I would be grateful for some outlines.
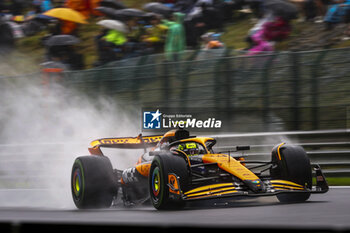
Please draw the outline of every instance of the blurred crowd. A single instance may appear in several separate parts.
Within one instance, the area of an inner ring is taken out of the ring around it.
[[[291,21],[296,19],[325,24],[325,30],[331,30],[334,25],[350,21],[350,0],[163,0],[146,3],[141,9],[127,8],[122,0],[0,0],[0,47],[5,50],[13,47],[17,38],[31,36],[46,30],[48,34],[43,37],[41,42],[46,49],[45,64],[66,69],[77,70],[85,68],[84,57],[75,50],[75,46],[81,42],[79,28],[81,24],[97,23],[101,29],[94,39],[94,44],[98,57],[93,66],[100,66],[112,61],[156,53],[165,53],[168,61],[176,60],[179,53],[187,49],[199,49],[207,50],[224,48],[225,44],[221,41],[221,36],[224,32],[225,24],[231,24],[247,13],[254,14],[255,24],[249,31],[246,38],[247,46],[246,50],[248,55],[252,55],[274,51],[276,43],[287,39],[291,32]]]

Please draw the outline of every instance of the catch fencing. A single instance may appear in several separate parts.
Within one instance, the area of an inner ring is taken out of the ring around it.
[[[178,55],[171,61],[165,61],[163,55],[152,55],[134,58],[113,62],[101,67],[79,71],[69,71],[57,73],[45,73],[38,75],[28,75],[25,79],[33,77],[41,77],[36,80],[39,84],[54,80],[61,82],[67,87],[76,89],[90,97],[103,96],[116,100],[121,103],[138,107],[166,107],[188,109],[193,113],[196,107],[216,108],[218,118],[231,121],[227,131],[242,132],[341,129],[350,127],[350,48],[302,52],[279,52],[252,56],[248,56],[239,51],[227,49],[188,51]],[[1,77],[0,82],[0,88],[6,88],[6,82],[13,78]]]
[[[114,98],[127,104],[143,107],[168,107],[194,110],[198,106],[212,108],[216,108],[219,116],[230,120],[231,124],[229,130],[242,132],[335,129],[350,128],[350,48],[339,49],[304,52],[284,52],[252,56],[243,55],[233,50],[190,51],[178,56],[176,61],[164,61],[161,55],[148,56],[115,62],[104,67],[83,71],[64,72],[64,82],[67,86],[76,88],[92,96],[97,95],[102,95]]]

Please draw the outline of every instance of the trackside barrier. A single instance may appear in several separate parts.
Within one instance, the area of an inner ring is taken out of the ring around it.
[[[270,160],[270,154],[273,147],[282,142],[289,144],[300,145],[305,149],[312,163],[318,163],[321,167],[327,176],[335,176],[350,177],[350,129],[342,129],[340,130],[328,130],[306,131],[273,132],[252,133],[236,134],[226,134],[210,135],[217,139],[218,143],[216,146],[216,151],[225,151],[234,150],[236,145],[250,145],[251,150],[244,153],[251,159],[263,157]]]

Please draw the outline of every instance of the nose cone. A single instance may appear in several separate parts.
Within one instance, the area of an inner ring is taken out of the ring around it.
[[[262,193],[266,192],[266,188],[263,182],[259,179],[255,180],[246,180],[242,181],[249,187],[249,189],[256,193]]]

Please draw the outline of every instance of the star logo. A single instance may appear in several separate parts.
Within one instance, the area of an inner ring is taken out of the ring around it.
[[[162,114],[158,108],[155,112],[153,111],[147,111],[143,112],[143,128],[146,129],[160,129],[161,127],[161,119]]]
[[[159,112],[159,109],[156,109],[158,110],[154,113],[151,113],[151,114],[153,117],[151,121],[152,122],[155,120],[159,121],[159,116],[163,115]]]

